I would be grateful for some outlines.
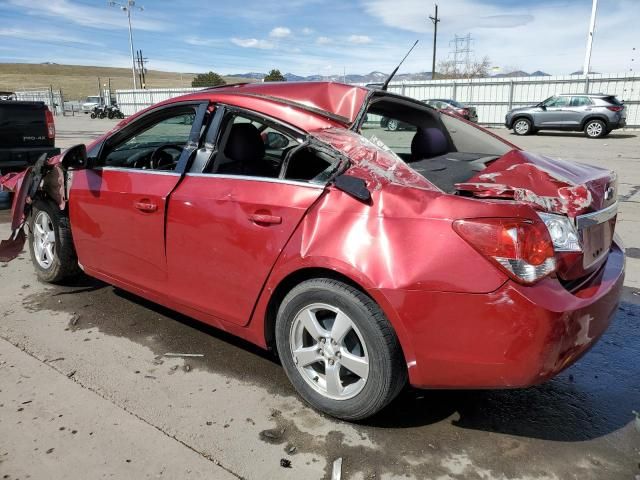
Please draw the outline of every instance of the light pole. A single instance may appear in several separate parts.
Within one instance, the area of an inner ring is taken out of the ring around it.
[[[127,13],[129,33],[129,37],[130,51],[132,63],[132,74],[133,84],[134,90],[137,89],[135,67],[135,62],[133,42],[132,36],[131,13],[134,8],[142,12],[145,8],[137,6],[135,0],[127,0],[124,4],[114,1],[109,1],[107,5],[114,7],[119,7],[123,11]]]
[[[590,66],[592,47],[593,40],[596,20],[597,8],[598,0],[593,0],[591,17],[588,37],[587,41],[587,45],[585,58],[583,70],[583,75],[588,76],[590,70]]]

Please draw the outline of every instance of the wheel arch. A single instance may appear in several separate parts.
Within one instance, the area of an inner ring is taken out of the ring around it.
[[[513,128],[517,120],[524,118],[530,121],[531,123],[532,128],[535,127],[535,123],[532,115],[527,113],[518,113],[512,118],[510,124],[509,129]]]
[[[327,278],[340,281],[356,289],[371,298],[381,309],[389,321],[398,338],[406,367],[415,363],[415,355],[413,346],[401,320],[389,302],[380,291],[374,288],[368,288],[360,281],[354,280],[354,278],[338,270],[317,266],[306,266],[289,273],[278,282],[268,300],[263,317],[263,333],[266,347],[277,354],[277,349],[275,345],[275,325],[278,308],[287,293],[297,285],[304,281],[319,278]]]
[[[580,130],[584,130],[585,127],[588,122],[592,120],[599,120],[605,123],[605,128],[609,128],[609,122],[606,116],[601,114],[592,114],[585,118],[582,122],[580,128]]]
[[[335,270],[321,267],[304,267],[290,273],[280,280],[270,296],[265,312],[264,323],[264,336],[267,347],[275,352],[277,351],[275,344],[275,325],[278,308],[285,297],[293,288],[304,281],[319,278],[327,278],[343,282],[360,291],[366,295],[372,298],[365,288],[348,276]]]

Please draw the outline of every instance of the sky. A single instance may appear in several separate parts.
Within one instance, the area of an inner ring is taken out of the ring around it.
[[[434,13],[431,0],[209,0],[140,0],[135,3],[145,9],[132,12],[134,47],[142,49],[150,69],[183,72],[214,71],[225,74],[268,71],[273,68],[301,75],[335,75],[392,70],[415,40],[421,41],[400,71],[407,72],[431,71],[433,26],[428,17]],[[454,35],[471,34],[473,54],[478,59],[487,56],[496,70],[542,70],[551,74],[569,74],[583,67],[592,0],[439,0],[437,62],[452,59],[450,42]],[[110,7],[105,0],[0,0],[0,63],[32,62],[128,67],[131,63],[126,13],[116,7]],[[640,60],[640,36],[637,25],[640,14],[640,0],[599,0],[591,69],[603,73],[630,72]]]

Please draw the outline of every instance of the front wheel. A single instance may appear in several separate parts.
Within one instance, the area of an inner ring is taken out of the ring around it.
[[[303,282],[291,290],[280,305],[276,322],[276,342],[279,355],[288,378],[303,399],[318,410],[343,420],[360,420],[373,415],[393,400],[407,382],[406,364],[396,334],[382,311],[372,299],[360,291],[344,283],[329,279],[315,279]]]
[[[603,121],[599,120],[590,120],[585,124],[584,131],[585,135],[589,138],[599,138],[604,136],[608,134],[606,127]]]
[[[528,119],[524,118],[519,118],[521,119],[517,119],[513,125],[513,130],[516,135],[524,136],[533,133],[532,123]]]
[[[39,199],[34,202],[29,222],[29,248],[33,265],[40,280],[50,283],[56,283],[80,273],[76,254],[73,244],[68,217],[54,203]]]
[[[387,127],[386,128],[390,131],[397,131],[399,128],[399,124],[398,120],[393,119],[389,119],[387,123]]]
[[[97,118],[96,117],[96,113],[94,112],[93,112],[90,114],[90,118],[93,119]]]

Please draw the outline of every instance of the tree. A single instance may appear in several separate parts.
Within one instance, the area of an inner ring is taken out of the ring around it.
[[[475,60],[466,67],[461,68],[453,61],[443,61],[439,63],[438,74],[439,78],[457,79],[468,78],[484,78],[489,76],[491,65],[490,58],[486,56],[480,61]]]
[[[278,69],[273,69],[264,77],[263,81],[268,82],[279,82],[286,81],[286,79]]]
[[[211,71],[207,73],[198,74],[191,82],[192,87],[211,87],[223,85],[226,85],[226,81],[218,74]]]

